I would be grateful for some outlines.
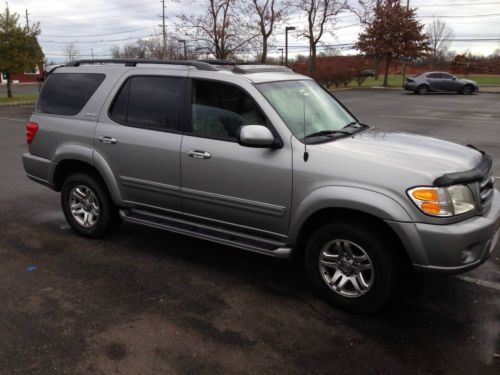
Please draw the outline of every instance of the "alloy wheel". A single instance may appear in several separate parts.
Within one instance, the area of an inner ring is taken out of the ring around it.
[[[82,185],[76,185],[71,191],[69,197],[70,210],[73,217],[78,224],[86,228],[91,228],[98,222],[100,215],[100,209],[99,202],[95,194],[88,186]]]
[[[359,297],[367,293],[373,286],[375,275],[373,264],[371,259],[366,251],[360,246],[349,240],[336,239],[328,242],[322,247],[319,257],[319,267],[323,279],[330,289],[342,296],[354,298]]]

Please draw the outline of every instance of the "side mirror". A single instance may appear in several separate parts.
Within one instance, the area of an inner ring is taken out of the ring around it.
[[[261,125],[247,125],[240,127],[239,132],[237,139],[239,144],[243,146],[261,148],[272,147],[275,143],[275,139],[273,135],[270,130],[266,127]]]
[[[453,75],[452,79],[455,80],[458,78],[454,76]]]

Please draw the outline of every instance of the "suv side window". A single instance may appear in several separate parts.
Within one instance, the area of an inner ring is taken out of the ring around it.
[[[266,118],[252,99],[242,90],[235,86],[218,82],[203,80],[194,80],[192,92],[192,127],[191,132],[198,135],[234,140],[236,137],[238,128],[243,125],[266,125]]]
[[[157,76],[135,76],[127,79],[127,80],[120,90],[113,103],[110,112],[110,116],[114,121],[128,126],[148,128],[153,130],[178,129],[180,112],[182,107],[182,101],[184,94],[184,78]]]
[[[36,105],[35,111],[43,113],[70,116],[74,116],[80,112],[105,78],[105,74],[87,73],[55,73],[48,76]]]

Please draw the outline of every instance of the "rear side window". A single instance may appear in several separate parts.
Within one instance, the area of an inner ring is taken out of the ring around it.
[[[124,125],[161,130],[170,129],[177,129],[179,124],[179,117],[182,106],[182,102],[184,93],[184,78],[154,76],[134,76],[127,80],[116,97],[109,113],[111,118],[115,121]]]
[[[49,114],[72,116],[79,113],[100,85],[105,78],[105,74],[83,73],[55,73],[50,75],[45,82],[36,106],[36,111]]]

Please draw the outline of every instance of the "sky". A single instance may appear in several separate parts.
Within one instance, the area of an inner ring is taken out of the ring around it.
[[[90,58],[93,53],[96,58],[110,57],[110,50],[113,45],[122,46],[139,38],[145,38],[160,30],[161,0],[12,0],[8,2],[10,10],[21,14],[21,22],[26,23],[25,13],[27,9],[30,22],[40,22],[42,31],[39,41],[48,61],[60,62],[65,60],[64,47],[69,43],[74,43],[78,50],[81,58]],[[419,20],[425,24],[432,22],[433,17],[442,19],[453,29],[455,41],[451,44],[450,49],[460,53],[467,51],[477,54],[487,55],[500,48],[500,0],[410,0],[410,6],[416,7]],[[335,33],[325,35],[323,43],[341,47],[344,54],[357,53],[348,46],[357,41],[357,36],[361,29],[357,17],[350,13],[340,13],[336,19]],[[202,11],[205,0],[165,0],[167,33],[176,31],[175,23],[179,23],[177,16],[181,14],[190,15]],[[307,40],[298,36],[297,32],[289,32],[289,51],[291,55],[308,53]],[[276,50],[284,45],[284,24],[276,30],[270,56],[278,56],[282,53]],[[303,16],[293,11],[286,25],[299,27],[303,26]]]

